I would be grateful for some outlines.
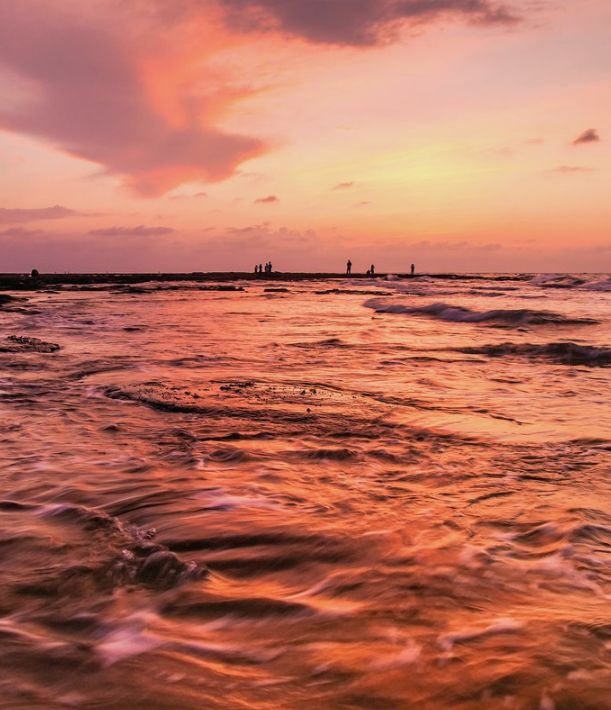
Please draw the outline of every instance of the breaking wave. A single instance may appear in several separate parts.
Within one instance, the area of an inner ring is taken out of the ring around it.
[[[440,302],[415,307],[397,303],[390,303],[380,299],[370,299],[364,303],[365,307],[373,309],[379,313],[390,313],[420,315],[424,315],[447,321],[471,323],[503,323],[513,325],[538,324],[544,325],[555,324],[575,325],[582,324],[597,324],[597,320],[586,318],[571,318],[554,312],[529,309],[496,309],[480,312],[459,306],[454,306]]]
[[[601,275],[592,276],[589,278],[585,275],[559,274],[539,274],[531,279],[530,283],[539,287],[549,289],[575,289],[605,292],[611,291],[611,276],[606,275],[601,277]]]

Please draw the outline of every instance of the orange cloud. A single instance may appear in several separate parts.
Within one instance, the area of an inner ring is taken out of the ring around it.
[[[138,29],[139,17],[132,17],[132,25],[114,18],[79,16],[69,12],[66,4],[43,4],[28,0],[12,3],[0,0],[0,63],[36,87],[36,98],[0,110],[0,128],[42,138],[70,154],[101,165],[108,173],[120,176],[127,185],[142,195],[156,196],[190,180],[218,181],[233,175],[240,164],[266,151],[266,144],[258,138],[225,132],[216,126],[214,118],[249,92],[221,84],[214,76],[209,77],[190,51],[161,52],[163,39],[153,46],[151,28],[144,25],[148,40],[134,44],[132,40]],[[168,56],[168,66],[164,72],[152,56]],[[207,79],[213,84],[213,90],[202,85]],[[174,30],[177,43],[181,38],[179,28]],[[150,76],[158,80],[156,93],[151,88],[155,83]]]

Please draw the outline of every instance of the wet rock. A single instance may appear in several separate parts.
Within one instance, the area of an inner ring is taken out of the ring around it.
[[[168,550],[158,550],[145,558],[141,563],[136,574],[136,581],[151,586],[168,588],[183,580],[190,579],[201,579],[206,573],[206,569],[191,562],[186,563],[180,560],[176,554]]]
[[[8,336],[4,344],[0,344],[0,352],[11,352],[9,353],[26,352],[51,353],[60,351],[60,346],[56,344],[44,341],[37,338],[25,336]]]

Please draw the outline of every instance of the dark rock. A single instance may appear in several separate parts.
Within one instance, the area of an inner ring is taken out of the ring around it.
[[[176,554],[168,550],[157,550],[145,558],[137,571],[136,580],[145,585],[168,588],[173,586],[178,582],[184,579],[198,579],[205,575],[205,569],[193,563],[186,563],[180,560]]]
[[[0,346],[0,352],[27,352],[50,353],[56,352],[60,350],[60,346],[56,344],[44,341],[37,338],[26,336],[9,336],[6,338],[7,344]]]

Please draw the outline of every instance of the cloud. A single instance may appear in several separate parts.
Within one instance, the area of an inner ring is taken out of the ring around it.
[[[143,225],[133,227],[119,227],[115,226],[108,228],[102,228],[91,230],[87,233],[94,236],[112,237],[121,236],[163,236],[175,232],[174,228],[164,227],[147,227]]]
[[[41,230],[32,230],[20,227],[12,227],[4,230],[0,230],[0,237],[26,238],[39,235],[43,233]]]
[[[557,167],[550,170],[549,172],[562,174],[583,173],[591,172],[594,170],[591,168],[582,166],[570,165],[562,165]]]
[[[519,19],[508,7],[492,0],[230,0],[218,0],[225,9],[230,23],[241,30],[252,30],[277,31],[317,43],[360,46],[376,45],[393,39],[404,23],[425,23],[449,17],[454,17],[485,25],[512,25]]]
[[[335,191],[339,191],[349,189],[353,187],[355,183],[353,182],[340,182],[332,188]]]
[[[279,202],[279,198],[275,195],[269,195],[269,196],[258,198],[254,201],[254,204],[271,204]]]
[[[186,200],[198,198],[205,198],[209,195],[205,192],[198,192],[194,194],[187,194],[189,195],[182,194],[170,196],[169,200],[175,201]]]
[[[200,62],[212,29],[202,28],[199,56],[182,48],[179,30],[154,31],[154,17],[138,2],[122,6],[108,0],[93,3],[51,3],[34,0],[0,0],[0,64],[25,81],[31,95],[27,100],[0,102],[0,129],[41,138],[69,154],[100,165],[106,173],[120,176],[125,184],[141,195],[156,196],[190,180],[218,181],[233,175],[242,162],[267,150],[263,141],[252,137],[225,132],[215,127],[215,120],[233,103],[251,92],[231,86]]]
[[[80,213],[71,209],[56,204],[55,206],[43,208],[29,208],[25,209],[15,208],[0,208],[0,224],[10,224],[25,223],[44,220],[60,219],[79,215]]]
[[[402,25],[456,18],[487,25],[515,23],[515,14],[498,0],[131,0],[127,3],[116,0],[0,0],[0,68],[16,78],[17,90],[0,97],[0,129],[37,138],[70,155],[100,166],[102,173],[119,177],[122,183],[140,195],[155,197],[193,180],[220,181],[236,174],[241,164],[271,149],[263,138],[220,129],[219,121],[236,103],[254,93],[248,82],[260,82],[261,77],[239,78],[239,84],[231,83],[216,55],[244,41],[244,35],[276,31],[287,37],[318,43],[358,46],[377,45],[395,38]]]
[[[576,138],[572,142],[573,145],[579,145],[592,143],[601,141],[601,139],[596,129],[588,129],[583,132]]]

